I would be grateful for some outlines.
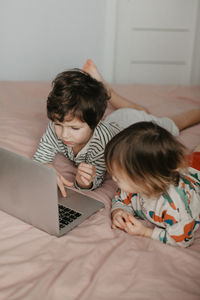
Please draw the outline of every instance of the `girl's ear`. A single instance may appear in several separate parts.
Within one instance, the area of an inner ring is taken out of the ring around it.
[[[173,170],[173,173],[180,173],[188,167],[187,163],[183,163],[182,165]]]

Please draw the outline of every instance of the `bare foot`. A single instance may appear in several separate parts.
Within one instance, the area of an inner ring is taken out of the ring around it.
[[[198,145],[194,150],[194,152],[200,152],[200,145]]]
[[[106,82],[104,80],[93,61],[90,59],[88,59],[84,65],[83,68],[84,71],[97,80],[103,83],[109,94],[111,95],[110,102],[112,106],[118,109],[119,108],[123,108],[127,107],[132,108],[139,110],[143,110],[147,112],[148,114],[148,110],[142,106],[139,105],[134,103],[123,97],[114,91],[110,85]]]
[[[200,109],[191,109],[191,110],[180,113],[173,116],[171,118],[175,123],[179,129],[180,130],[182,130],[189,127],[194,125],[200,123]]]
[[[83,68],[83,70],[89,74],[94,78],[99,81],[104,82],[103,78],[99,72],[96,66],[91,59],[88,59],[84,65]]]

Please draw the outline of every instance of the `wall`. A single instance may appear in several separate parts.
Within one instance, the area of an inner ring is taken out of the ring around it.
[[[0,0],[0,80],[52,80],[56,74],[64,70],[75,67],[82,67],[85,61],[88,57],[93,59],[106,80],[110,82],[114,82],[115,75],[117,54],[116,45],[116,29],[119,25],[117,13],[117,4],[132,1],[122,0]],[[191,80],[191,84],[200,84],[200,0],[191,0],[198,2],[198,21],[192,65]],[[120,72],[126,75],[130,72],[128,66],[123,71],[120,65]],[[137,78],[136,82],[144,82],[145,78],[140,78],[136,71]],[[140,1],[136,0],[135,3],[144,3],[150,0]],[[134,82],[130,76],[126,82]],[[150,13],[156,8],[149,5],[151,9]],[[122,56],[124,57],[125,46],[124,46]],[[190,0],[183,1],[190,3]],[[161,0],[163,1],[169,2],[168,0]],[[125,64],[123,60],[123,69]],[[175,1],[170,0],[170,3]],[[127,20],[127,13],[125,17]]]
[[[101,70],[103,64],[104,46],[104,40],[105,8],[106,0],[6,0],[0,0],[0,80],[52,80],[56,74],[66,69],[74,67],[82,67],[85,61],[88,57],[92,58],[97,64]]]

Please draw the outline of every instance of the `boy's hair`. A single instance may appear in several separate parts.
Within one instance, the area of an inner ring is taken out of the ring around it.
[[[119,133],[108,143],[105,149],[105,160],[108,172],[112,174],[113,164],[120,170],[126,174],[134,183],[139,184],[144,183],[144,185],[149,192],[149,195],[158,195],[166,192],[168,187],[170,184],[177,185],[180,177],[179,169],[186,167],[185,154],[184,156],[185,147],[169,132],[153,122],[139,122],[130,126]]]
[[[53,84],[53,88],[48,97],[47,104],[47,112],[48,118],[54,121],[56,120],[60,122],[63,122],[66,115],[72,118],[76,117],[82,121],[87,123],[93,131],[103,116],[107,106],[107,102],[110,98],[108,93],[102,82],[98,81],[92,77],[87,73],[79,69],[73,69],[71,70],[62,72],[56,76],[52,83]]]

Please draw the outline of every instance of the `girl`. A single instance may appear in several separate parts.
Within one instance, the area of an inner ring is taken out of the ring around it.
[[[195,169],[187,167],[184,153],[185,149],[183,145],[168,131],[153,122],[139,122],[130,126],[119,133],[108,143],[105,149],[105,160],[108,171],[119,187],[116,195],[112,202],[112,228],[119,228],[130,234],[143,236],[158,240],[164,243],[186,247],[192,244],[194,239],[194,233],[199,228],[200,214],[200,172]],[[150,221],[154,225],[153,229],[145,226],[137,217]]]

